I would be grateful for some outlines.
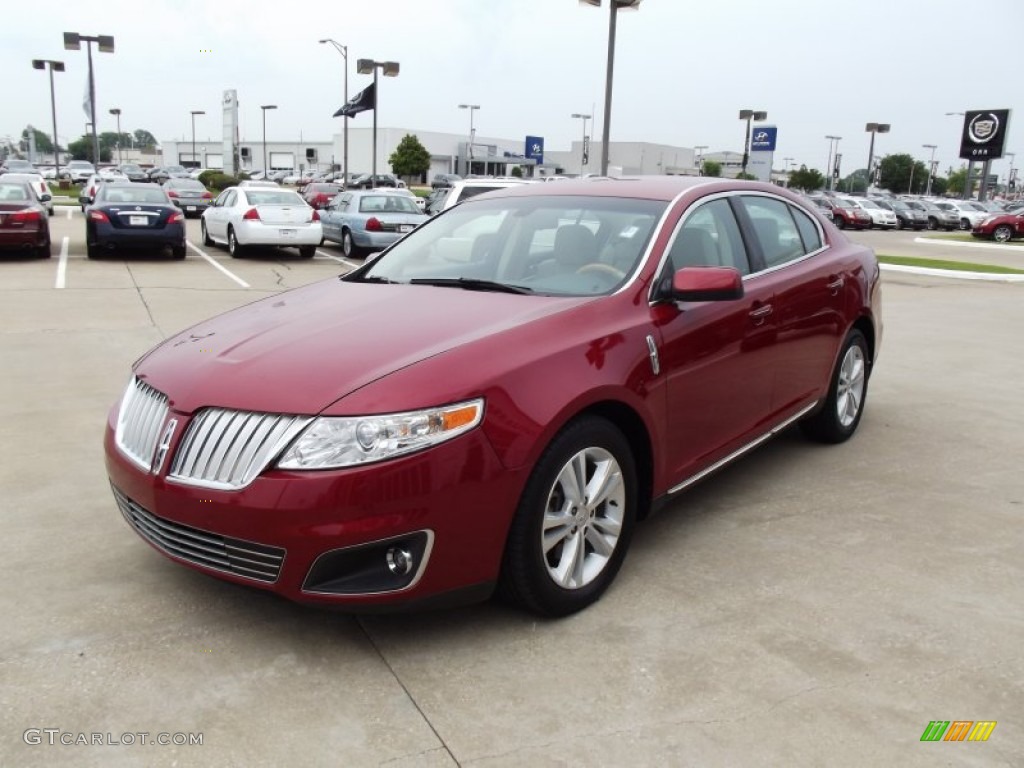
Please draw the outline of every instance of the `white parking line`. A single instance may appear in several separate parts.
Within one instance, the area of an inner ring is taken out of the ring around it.
[[[66,219],[71,220],[72,219],[73,209],[74,208],[68,207],[67,210],[67,214]]]
[[[235,275],[220,264],[201,249],[196,246],[191,242],[187,240],[187,245],[193,250],[217,269],[244,288],[250,288],[251,286],[239,277]]]
[[[360,265],[351,262],[345,259],[326,252],[319,249],[315,252],[325,257],[336,261],[350,267],[354,269],[359,267]]]
[[[56,289],[64,289],[66,280],[66,268],[69,249],[69,236],[64,236],[62,240],[55,286]]]

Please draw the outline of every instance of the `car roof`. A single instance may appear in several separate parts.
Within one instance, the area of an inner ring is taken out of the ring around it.
[[[568,179],[555,184],[542,184],[525,181],[491,180],[481,179],[459,182],[456,187],[469,185],[473,183],[483,186],[488,185],[498,188],[488,197],[505,196],[527,196],[531,195],[568,196],[626,197],[670,201],[683,193],[696,188],[706,187],[708,192],[744,190],[783,193],[781,188],[767,183],[710,177],[682,176],[630,176],[613,178],[603,177],[578,180]]]

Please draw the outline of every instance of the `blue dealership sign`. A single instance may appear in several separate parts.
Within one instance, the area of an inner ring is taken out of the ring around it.
[[[527,135],[525,139],[525,154],[526,158],[533,159],[538,164],[543,164],[544,137],[531,136]]]
[[[775,151],[776,147],[777,131],[777,126],[757,126],[753,129],[750,148],[752,152],[765,151]]]

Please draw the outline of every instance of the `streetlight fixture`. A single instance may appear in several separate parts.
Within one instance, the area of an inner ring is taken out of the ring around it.
[[[89,107],[89,116],[92,127],[92,134],[94,155],[93,160],[97,165],[100,161],[99,146],[95,113],[95,84],[92,60],[92,43],[95,42],[100,52],[114,53],[115,47],[114,37],[105,35],[95,36],[82,35],[75,32],[63,32],[65,50],[80,50],[82,41],[86,43],[88,59]]]
[[[833,167],[833,156],[838,150],[838,142],[843,138],[839,136],[827,135],[825,137],[829,142],[829,154],[826,168],[827,182],[827,189],[830,191],[834,190],[835,184],[835,175]]]
[[[471,174],[472,170],[474,131],[474,123],[473,121],[474,111],[480,109],[480,105],[474,104],[459,104],[457,108],[469,110],[470,120],[469,142],[467,148],[467,167],[466,174],[467,178]]]
[[[120,116],[123,111],[119,108],[109,108],[109,113],[116,116],[117,124],[117,143],[116,143],[118,154],[118,165],[122,165],[122,158],[120,141],[121,137]]]
[[[262,114],[263,136],[263,167],[264,179],[269,178],[269,173],[270,169],[267,163],[266,132],[266,112],[269,110],[277,110],[277,105],[261,105]]]
[[[378,71],[382,72],[385,77],[397,77],[400,70],[400,63],[391,61],[376,61],[372,59],[357,59],[357,73],[362,74],[373,74],[374,96],[373,125],[371,185],[376,183],[377,169],[377,120],[379,100],[378,85]]]
[[[602,147],[601,166],[601,175],[608,176],[608,163],[611,107],[617,13],[620,9],[639,10],[640,0],[610,0],[609,29],[607,53],[607,59]],[[603,0],[579,0],[580,4],[601,7]]]
[[[328,38],[319,40],[319,44],[329,43],[340,53],[344,60],[344,99],[343,104],[348,104],[348,68],[347,63],[348,47],[339,43],[332,39]],[[343,182],[349,178],[348,155],[348,119],[343,117]]]
[[[59,163],[59,142],[57,134],[57,129],[53,72],[65,72],[65,67],[64,62],[53,60],[39,60],[33,59],[32,64],[33,68],[37,70],[49,69],[50,88],[51,96],[51,106],[53,126],[53,133],[55,181],[59,180],[60,176]]]
[[[744,149],[742,163],[742,173],[746,176],[749,155],[749,151],[751,128],[751,120],[762,121],[767,119],[767,111],[762,111],[745,109],[739,111],[739,119],[746,120],[746,130],[744,144]]]
[[[193,110],[190,112],[191,116],[192,138],[192,159],[193,163],[196,163],[195,129],[195,117],[198,115],[205,115],[205,111],[199,110]],[[201,164],[197,164],[196,167],[201,167]]]
[[[1003,153],[1009,158],[1009,164],[1010,162],[1007,178],[1007,196],[1011,191],[1011,184],[1016,188],[1015,179],[1015,172],[1014,163],[1015,153],[1011,152],[1007,152]]]
[[[697,161],[698,175],[703,177],[704,165],[703,154],[703,150],[709,148],[708,145],[695,145],[694,149],[697,151]]]
[[[589,160],[588,153],[586,126],[587,121],[593,118],[591,114],[574,113],[570,116],[575,119],[581,119],[582,123],[582,135],[581,156],[580,177],[582,178],[584,174],[584,170]]]
[[[873,171],[874,147],[875,137],[877,133],[888,133],[890,130],[890,124],[878,123],[872,122],[866,124],[865,131],[871,133],[871,137],[869,149],[868,166],[867,165],[868,175],[868,181],[865,193],[866,195],[871,185]]]
[[[925,194],[926,196],[930,196],[935,167],[935,162],[934,158],[937,145],[931,144],[923,144],[922,147],[932,150],[929,163],[929,172]]]

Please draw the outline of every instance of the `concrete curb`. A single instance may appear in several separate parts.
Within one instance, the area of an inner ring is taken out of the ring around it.
[[[954,270],[945,270],[932,268],[880,263],[881,270],[956,279],[975,280],[1010,283],[1024,283],[1024,274],[1009,274],[974,272]]]
[[[965,242],[950,240],[937,239],[922,237],[914,237],[914,243],[972,248],[995,249],[1003,251],[1016,252],[1024,256],[1024,247],[1015,245],[1008,245],[995,243],[975,242]]]

